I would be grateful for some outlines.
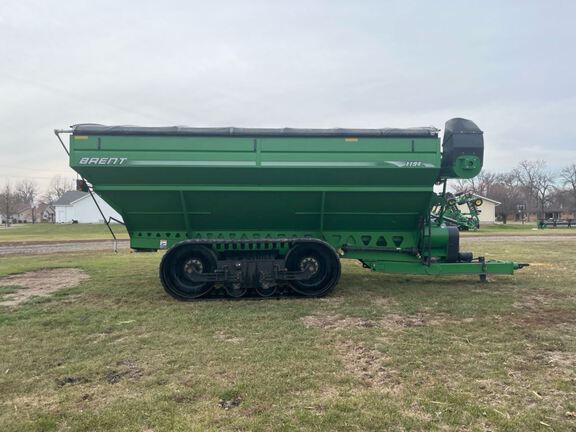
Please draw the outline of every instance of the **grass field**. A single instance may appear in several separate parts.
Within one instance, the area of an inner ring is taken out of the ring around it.
[[[111,235],[105,224],[22,224],[14,225],[7,229],[3,227],[0,230],[0,242],[49,241],[89,240],[104,239],[110,239]],[[119,224],[113,224],[112,227],[118,238],[129,238],[124,226]]]
[[[46,298],[32,299],[16,307],[0,307],[0,431],[196,431],[219,430],[242,431],[310,430],[333,431],[430,430],[487,431],[573,431],[576,427],[576,272],[573,262],[574,242],[465,242],[463,249],[486,252],[488,257],[513,258],[533,265],[511,277],[499,277],[484,286],[473,277],[422,278],[371,273],[352,262],[345,262],[342,279],[336,293],[324,299],[303,299],[177,302],[163,294],[157,276],[158,254],[69,254],[0,258],[0,276],[47,268],[80,267],[91,277],[77,287],[61,290]],[[9,284],[0,290],[0,296],[7,296],[19,288]]]
[[[536,227],[536,223],[528,223],[524,224],[514,223],[510,223],[506,224],[502,224],[484,225],[477,231],[461,232],[463,236],[471,235],[475,236],[490,235],[500,235],[505,236],[509,235],[516,236],[548,235],[559,236],[576,235],[576,227],[568,229],[569,228],[551,228],[539,229]]]

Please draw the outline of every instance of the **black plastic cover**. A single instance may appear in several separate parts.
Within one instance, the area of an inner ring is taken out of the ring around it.
[[[472,155],[476,156],[483,162],[484,145],[483,136],[483,132],[475,123],[470,120],[459,118],[454,118],[446,122],[443,140],[443,144],[442,167],[451,167],[458,156],[465,155]]]
[[[245,137],[404,137],[402,138],[438,137],[438,129],[431,127],[424,127],[400,129],[396,128],[374,129],[307,129],[285,128],[237,128],[233,127],[211,128],[181,127],[183,126],[163,127],[112,126],[94,124],[80,124],[72,126],[74,135],[107,135],[122,136],[126,135],[135,136],[211,136],[224,137],[228,136]]]

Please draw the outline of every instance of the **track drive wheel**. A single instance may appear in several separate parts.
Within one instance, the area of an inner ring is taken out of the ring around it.
[[[202,282],[194,281],[190,276],[196,273],[210,273],[214,272],[217,266],[217,257],[214,251],[203,245],[189,244],[181,244],[175,246],[167,252],[163,257],[160,266],[160,276],[162,284],[166,292],[176,299],[186,301],[192,300],[207,294],[214,286],[214,282]]]
[[[301,295],[317,297],[324,296],[333,290],[339,280],[341,271],[340,260],[335,250],[327,244],[310,242],[297,244],[289,250],[286,256],[286,268],[290,271],[302,271],[309,267],[313,272],[310,278],[303,280],[296,280],[290,282],[292,289]]]

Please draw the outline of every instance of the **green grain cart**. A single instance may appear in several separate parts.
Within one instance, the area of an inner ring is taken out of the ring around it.
[[[481,171],[483,159],[483,133],[472,121],[452,118],[446,124],[442,146],[436,128],[386,129],[268,129],[110,126],[82,124],[71,127],[70,134],[70,166],[92,185],[94,190],[121,214],[129,233],[132,248],[138,251],[167,249],[160,264],[160,277],[165,290],[176,299],[189,300],[223,291],[232,297],[240,297],[248,293],[266,297],[291,292],[306,296],[322,296],[332,291],[340,278],[340,258],[359,260],[367,268],[375,271],[422,275],[489,274],[510,274],[524,265],[508,261],[485,260],[459,250],[459,233],[456,227],[446,226],[441,217],[430,219],[431,208],[445,205],[445,187],[447,178],[472,178]],[[444,192],[434,193],[434,184],[444,186]]]

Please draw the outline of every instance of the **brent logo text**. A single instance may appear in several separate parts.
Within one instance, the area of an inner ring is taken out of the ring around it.
[[[127,158],[121,157],[123,158],[109,157],[84,157],[79,160],[79,165],[123,165],[127,162]]]

